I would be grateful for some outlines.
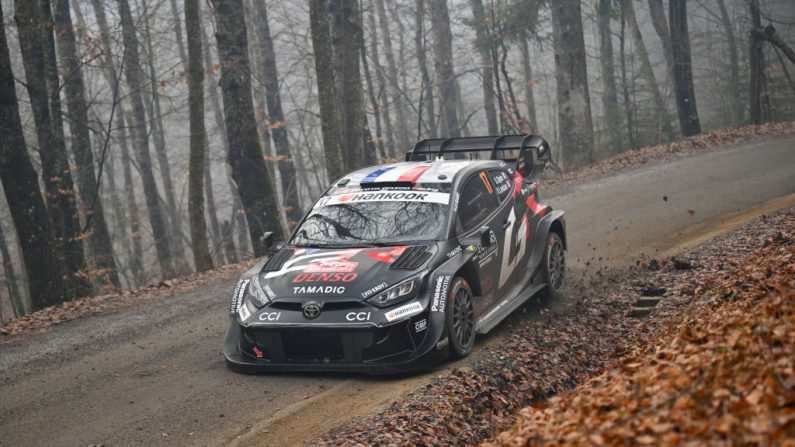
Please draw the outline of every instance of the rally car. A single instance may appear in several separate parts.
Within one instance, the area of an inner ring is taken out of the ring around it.
[[[375,374],[395,373],[426,367],[448,358],[463,358],[472,351],[476,335],[487,333],[527,299],[542,291],[555,298],[564,291],[566,235],[564,213],[540,202],[535,180],[551,160],[548,142],[534,135],[421,140],[406,155],[406,161],[356,170],[333,183],[313,205],[285,243],[272,243],[269,255],[240,277],[232,295],[229,324],[223,348],[228,368],[241,372],[282,371],[354,371]]]

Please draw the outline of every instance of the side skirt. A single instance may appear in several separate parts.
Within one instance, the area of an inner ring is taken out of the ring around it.
[[[495,305],[491,307],[487,313],[477,320],[476,325],[476,332],[479,334],[486,334],[499,324],[505,318],[530,298],[543,289],[547,284],[533,284],[524,289],[522,292],[512,298],[506,298],[500,301]]]

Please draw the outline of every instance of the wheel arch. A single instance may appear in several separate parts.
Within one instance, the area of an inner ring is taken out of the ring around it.
[[[482,296],[482,291],[479,277],[477,271],[472,261],[473,260],[469,260],[461,266],[456,272],[454,276],[460,277],[464,279],[468,284],[474,296]]]
[[[568,249],[566,237],[565,222],[562,217],[553,220],[549,227],[549,233],[556,233],[560,237],[563,244],[564,249]]]

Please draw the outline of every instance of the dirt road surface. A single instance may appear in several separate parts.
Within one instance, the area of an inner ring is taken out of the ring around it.
[[[58,325],[45,333],[18,338],[0,345],[0,446],[173,445],[300,445],[353,417],[381,408],[411,389],[423,386],[450,363],[424,374],[386,378],[322,374],[248,376],[229,372],[224,366],[221,347],[233,281],[215,284],[165,300],[109,314],[81,319]],[[646,167],[546,194],[548,203],[567,212],[571,265],[580,272],[606,265],[620,267],[633,263],[641,253],[660,258],[768,211],[795,203],[795,137],[782,136],[712,151],[660,165]],[[498,341],[507,328],[503,325],[476,346],[476,351]]]

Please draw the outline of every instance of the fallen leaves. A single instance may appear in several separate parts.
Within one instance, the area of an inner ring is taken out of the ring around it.
[[[55,306],[51,306],[10,321],[0,327],[0,342],[13,336],[46,329],[54,325],[82,317],[116,310],[136,304],[169,297],[207,284],[225,279],[231,280],[253,265],[256,260],[249,260],[243,263],[220,266],[211,271],[193,274],[185,277],[163,281],[139,289],[117,293],[85,298],[62,303]]]
[[[780,213],[784,218],[766,222],[767,228],[786,228],[772,237],[753,238],[759,247],[733,268],[699,280],[702,284],[697,299],[682,308],[679,317],[650,339],[647,345],[639,346],[609,369],[571,391],[552,398],[544,409],[529,407],[521,410],[515,426],[482,445],[487,446],[562,445],[596,444],[600,445],[665,444],[687,442],[696,445],[795,445],[795,277],[789,268],[795,258],[792,236],[795,231],[795,211]]]

